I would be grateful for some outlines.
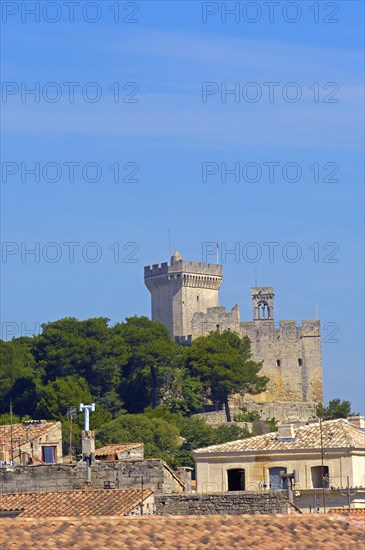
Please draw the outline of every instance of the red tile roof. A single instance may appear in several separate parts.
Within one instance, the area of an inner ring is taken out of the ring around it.
[[[18,516],[25,517],[35,517],[40,518],[48,517],[93,516],[100,516],[109,515],[114,516],[125,515],[141,503],[142,497],[142,493],[141,489],[88,489],[86,490],[74,490],[58,492],[2,494],[0,501],[0,510],[23,510]],[[144,500],[154,492],[151,488],[143,490],[143,498]]]
[[[61,426],[61,422],[51,422],[44,420],[31,420],[23,423],[8,425],[0,425],[0,451],[4,444],[9,451],[11,448],[11,440],[13,443],[13,449],[26,443],[42,436],[50,430],[58,425]]]
[[[284,516],[175,516],[163,517],[155,516],[115,518],[96,517],[65,519],[45,519],[3,518],[1,524],[0,539],[4,548],[16,550],[53,548],[62,549],[102,549],[117,548],[127,550],[194,550],[259,548],[261,550],[330,550],[363,548],[364,536],[364,528],[357,518],[314,514],[303,516],[290,515]]]
[[[144,445],[141,443],[122,443],[120,444],[110,444],[106,446],[96,449],[95,453],[95,457],[102,456],[106,456],[119,453],[125,451],[127,451],[138,448],[140,448]]]
[[[244,439],[211,446],[194,450],[193,453],[199,456],[200,454],[231,453],[236,453],[264,451],[283,451],[313,449],[319,449],[321,446],[321,429],[319,423],[294,428],[295,440],[281,440],[278,432],[265,434]],[[341,419],[331,421],[326,421],[322,423],[323,447],[327,449],[334,448],[365,448],[365,431],[351,424],[347,420]]]

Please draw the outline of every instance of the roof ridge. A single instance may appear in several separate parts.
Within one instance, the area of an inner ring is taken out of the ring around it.
[[[340,418],[321,422],[317,422],[295,427],[295,438],[285,441],[280,441],[279,432],[270,432],[263,434],[246,438],[194,449],[193,453],[201,454],[199,453],[230,452],[235,453],[239,452],[268,451],[281,451],[305,449],[319,449],[321,444],[319,439],[322,428],[326,441],[324,446],[332,448],[356,448],[365,446],[360,438],[360,434],[365,435],[365,431],[358,427],[353,425],[346,419]]]

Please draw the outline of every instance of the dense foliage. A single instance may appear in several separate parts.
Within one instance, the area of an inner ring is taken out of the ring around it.
[[[69,441],[70,422],[67,417],[68,406],[78,407],[80,402],[96,402],[96,410],[91,416],[91,428],[96,430],[98,445],[113,442],[140,441],[145,444],[146,456],[161,457],[173,465],[191,464],[191,449],[249,436],[246,430],[233,423],[213,429],[202,418],[190,415],[208,404],[226,408],[227,421],[231,421],[228,400],[233,393],[259,393],[265,390],[267,378],[259,375],[261,364],[252,360],[249,338],[240,338],[232,332],[214,332],[207,336],[196,339],[190,347],[183,347],[173,341],[164,325],[136,315],[110,327],[106,318],[97,318],[80,321],[74,318],[67,318],[42,325],[42,334],[32,338],[22,337],[6,342],[0,341],[1,362],[0,379],[0,422],[7,422],[12,408],[13,420],[29,418],[57,419],[62,421],[65,444]],[[75,446],[79,446],[82,427],[82,414],[72,423]],[[336,402],[332,407],[347,416],[346,407]],[[242,411],[243,416],[236,420],[251,421],[257,419]],[[327,418],[334,411],[326,409]],[[269,428],[275,428],[275,421]]]
[[[351,416],[358,416],[358,413],[351,412],[351,402],[344,400],[341,401],[338,397],[334,399],[330,400],[327,406],[321,404],[317,406],[316,413],[317,417],[323,420],[331,420],[341,418],[347,418]]]

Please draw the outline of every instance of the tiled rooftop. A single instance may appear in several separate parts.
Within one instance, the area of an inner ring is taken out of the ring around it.
[[[321,432],[319,423],[299,427],[294,429],[295,435],[295,440],[280,441],[278,432],[273,432],[262,435],[198,449],[193,452],[197,455],[208,453],[226,453],[268,451],[283,451],[305,449],[319,449],[321,446]],[[341,419],[322,422],[323,447],[327,449],[334,448],[365,448],[365,430],[352,425],[347,420]]]
[[[74,490],[58,492],[32,493],[2,494],[0,500],[0,510],[6,511],[23,509],[18,517],[31,517],[42,518],[46,517],[95,516],[103,516],[107,515],[118,516],[126,514],[141,503],[142,497],[142,490],[138,488],[136,489],[123,489]],[[143,494],[143,499],[145,499],[153,493],[153,489],[144,489]]]
[[[154,516],[119,518],[102,518],[44,519],[4,518],[1,523],[0,539],[4,549],[33,549],[54,548],[68,550],[72,548],[84,550],[118,548],[128,550],[169,550],[176,549],[183,550],[218,549],[225,550],[257,547],[261,550],[330,550],[363,548],[364,536],[364,528],[360,518],[320,515],[302,515],[277,516],[174,516],[164,517]]]
[[[101,456],[105,456],[118,453],[120,452],[127,451],[134,449],[139,448],[144,444],[141,443],[123,443],[119,444],[110,444],[95,450],[95,457]]]
[[[13,447],[19,446],[42,436],[59,423],[57,422],[49,422],[45,420],[33,420],[22,423],[9,425],[0,425],[0,449],[4,444],[9,451],[11,448],[11,439],[13,442]]]

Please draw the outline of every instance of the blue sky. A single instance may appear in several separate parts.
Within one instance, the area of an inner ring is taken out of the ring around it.
[[[79,2],[72,23],[65,3],[40,2],[39,22],[27,12],[36,2],[3,2],[3,53],[2,204],[3,276],[2,299],[3,337],[18,336],[42,323],[70,315],[81,319],[101,315],[115,322],[133,314],[150,315],[149,294],[143,283],[143,266],[169,259],[169,229],[172,249],[178,248],[186,259],[215,261],[214,256],[205,255],[206,243],[219,242],[225,271],[220,303],[230,308],[238,302],[243,320],[251,319],[250,288],[255,283],[275,286],[276,319],[314,319],[317,304],[322,326],[325,400],[335,397],[351,400],[356,411],[364,411],[363,348],[363,124],[362,87],[363,2],[350,2],[280,2],[270,23],[267,3],[238,2],[237,16],[223,15],[235,2],[104,2]],[[38,163],[39,178],[26,172]],[[216,12],[202,21],[203,10]],[[275,243],[273,259],[266,243]],[[25,93],[38,87],[39,96]],[[118,3],[119,23],[113,20]],[[237,93],[224,96],[224,87]],[[239,172],[224,176],[224,169]],[[237,251],[224,257],[224,249]],[[37,254],[25,254],[32,247]],[[269,167],[274,171],[270,182]]]

